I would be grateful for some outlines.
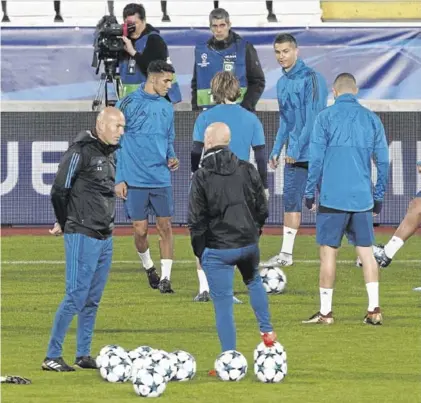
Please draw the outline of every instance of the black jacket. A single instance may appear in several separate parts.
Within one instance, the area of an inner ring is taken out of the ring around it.
[[[115,211],[115,165],[113,153],[120,146],[109,146],[100,141],[96,136],[94,131],[84,131],[79,133],[74,142],[65,153],[62,158],[51,191],[51,199],[57,221],[65,233],[79,233],[99,239],[105,239],[113,234]]]
[[[250,111],[255,111],[256,106],[265,88],[265,77],[255,48],[251,43],[247,42],[246,45],[246,68],[247,90],[241,104],[244,108]],[[224,41],[217,41],[213,36],[207,43],[210,49],[217,50],[222,50],[227,48],[242,37],[231,30],[228,38]],[[195,62],[193,70],[193,77],[191,82],[192,98],[192,110],[198,110],[197,99],[197,91],[196,64]]]
[[[193,176],[189,199],[188,223],[191,235],[191,241],[193,249],[195,255],[200,258],[205,248],[222,249],[228,249],[244,247],[258,242],[260,233],[268,214],[268,208],[263,186],[259,174],[252,164],[238,159],[228,148],[218,148],[209,149],[204,158],[201,167]]]

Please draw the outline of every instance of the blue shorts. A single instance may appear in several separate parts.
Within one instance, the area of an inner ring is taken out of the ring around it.
[[[149,215],[157,217],[173,217],[173,202],[172,187],[164,187],[162,188],[128,188],[127,199],[124,204],[127,218],[133,221],[142,221],[148,219]]]
[[[316,222],[316,240],[319,245],[325,245],[337,248],[341,245],[342,237],[346,235],[350,244],[355,246],[366,247],[372,246],[374,242],[373,217],[372,211],[368,211],[364,212],[337,212],[331,213],[329,212],[317,213]]]
[[[284,173],[284,183],[283,194],[284,212],[302,212],[302,203],[305,192],[308,174],[308,169],[301,167],[296,166],[293,164],[285,164]]]

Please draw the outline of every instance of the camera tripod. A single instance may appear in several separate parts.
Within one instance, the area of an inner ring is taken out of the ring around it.
[[[92,111],[98,111],[101,105],[104,98],[105,98],[105,106],[114,106],[119,99],[119,90],[120,84],[119,75],[117,72],[118,64],[118,60],[114,59],[104,59],[104,71],[105,72],[101,73],[100,80],[97,92],[95,98],[92,103]],[[113,86],[114,92],[117,99],[115,100],[109,100],[108,88],[109,84]],[[97,68],[97,74],[100,67],[101,61],[100,61]]]

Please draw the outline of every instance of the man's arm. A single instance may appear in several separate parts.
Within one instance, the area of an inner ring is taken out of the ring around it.
[[[387,186],[389,174],[389,153],[388,146],[385,134],[384,126],[378,117],[376,117],[376,131],[374,149],[373,156],[374,162],[377,168],[377,182],[374,189],[374,195],[373,193],[374,203],[383,201]]]
[[[168,143],[167,154],[167,158],[176,158],[176,154],[174,148],[175,131],[174,126],[174,112],[172,106],[171,109],[171,120],[168,132]]]
[[[191,82],[191,100],[192,110],[195,111],[195,110],[199,110],[197,103],[197,85],[196,66],[196,62],[194,62],[193,73],[193,74]]]
[[[194,125],[193,134],[193,144],[191,152],[191,171],[192,173],[196,172],[199,167],[200,161],[202,156],[204,144],[204,133],[206,129],[206,123],[204,119],[204,115],[200,114],[197,118]]]
[[[151,61],[160,60],[166,61],[168,57],[168,49],[166,44],[162,37],[155,34],[151,34],[148,38],[143,52],[137,52],[134,56],[135,61],[142,73],[146,76],[147,74],[147,69]]]
[[[63,231],[67,218],[67,208],[69,196],[73,185],[82,167],[82,160],[81,149],[78,147],[72,147],[66,151],[61,160],[58,169],[51,191],[51,200],[57,221]]]
[[[188,222],[191,238],[191,242],[194,254],[200,259],[206,246],[206,232],[208,227],[207,206],[207,202],[204,188],[201,176],[201,171],[199,171],[194,174],[190,191],[189,199]]]
[[[279,158],[280,155],[283,147],[285,144],[288,138],[288,134],[287,127],[285,120],[282,115],[282,110],[280,113],[280,119],[279,128],[276,137],[274,145],[269,159],[271,160],[274,158]]]
[[[261,230],[264,225],[266,220],[269,215],[268,208],[268,202],[265,194],[264,187],[259,174],[255,168],[252,164],[248,164],[249,174],[251,183],[251,187],[255,196],[255,206],[254,217]]]
[[[326,133],[324,129],[319,115],[315,122],[313,132],[311,136],[309,158],[309,169],[308,176],[305,193],[305,198],[314,201],[315,195],[315,191],[316,187],[319,183],[322,173],[323,166],[327,145],[327,140]]]
[[[247,90],[244,96],[243,100],[241,104],[244,108],[250,111],[255,111],[258,102],[265,88],[265,78],[257,53],[255,47],[250,43],[246,43],[246,68]]]
[[[265,143],[265,139],[263,126],[260,120],[256,116],[256,119],[253,130],[252,144],[253,152],[254,150],[255,159],[258,171],[264,187],[266,189],[268,188],[267,177],[267,163]]]

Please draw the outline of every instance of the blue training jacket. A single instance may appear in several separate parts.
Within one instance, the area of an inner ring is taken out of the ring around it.
[[[125,132],[120,141],[121,148],[117,152],[116,183],[126,182],[128,186],[152,188],[167,187],[171,186],[171,174],[166,162],[168,158],[176,157],[174,149],[174,140],[175,136],[174,125],[174,113],[172,105],[163,97],[146,93],[143,84],[136,90],[116,103],[116,107],[122,111],[126,121]]]
[[[373,207],[372,172],[371,158],[377,166],[377,181],[374,191],[374,201],[382,201],[384,197],[388,180],[389,160],[388,146],[383,125],[378,116],[360,104],[353,94],[343,94],[336,99],[335,104],[321,112],[317,117],[311,137],[310,149],[309,172],[305,195],[306,199],[314,197],[316,186],[321,182],[319,204],[325,207],[352,212],[367,211]]]
[[[204,143],[204,133],[209,125],[216,122],[223,122],[230,128],[231,134],[231,138],[229,148],[239,159],[249,161],[250,157],[250,148],[257,146],[264,146],[265,142],[264,131],[262,123],[256,115],[237,104],[220,104],[200,113],[194,125],[193,137],[193,141]]]
[[[286,155],[293,158],[298,162],[304,162],[309,160],[308,149],[310,137],[317,114],[326,107],[327,103],[328,92],[325,79],[318,73],[309,67],[299,58],[295,65],[291,70],[287,72],[283,70],[284,75],[278,80],[277,87],[277,95],[280,112],[280,123],[275,142],[270,158],[279,157],[285,143],[288,142]]]

